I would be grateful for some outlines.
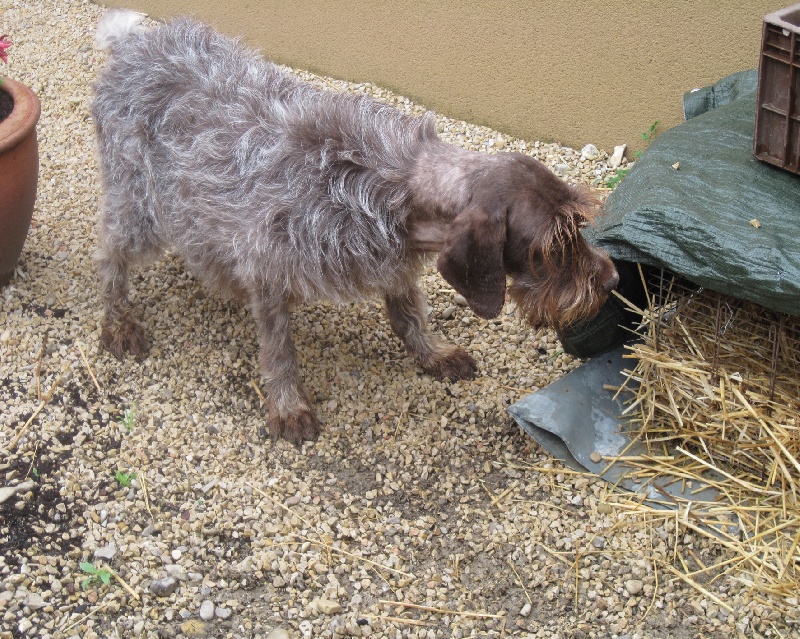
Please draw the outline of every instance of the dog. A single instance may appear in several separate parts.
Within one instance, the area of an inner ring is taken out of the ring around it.
[[[157,259],[167,247],[184,257],[187,266],[212,291],[245,300],[255,317],[270,436],[298,444],[317,438],[321,427],[302,382],[290,331],[290,308],[318,298],[342,303],[382,295],[391,327],[421,368],[437,379],[463,380],[476,374],[476,361],[464,350],[438,339],[428,327],[426,301],[417,281],[427,257],[437,254],[437,269],[480,318],[494,318],[500,313],[508,293],[530,325],[564,326],[595,314],[619,279],[609,255],[585,241],[580,229],[592,222],[598,206],[588,189],[567,185],[536,159],[517,153],[486,154],[463,150],[439,140],[431,113],[415,119],[368,97],[318,90],[295,79],[238,42],[186,17],[145,29],[135,13],[111,9],[100,21],[96,40],[110,55],[96,82],[93,110],[102,186],[97,263],[104,314],[101,325],[101,346],[120,359],[127,352],[141,358],[149,344],[128,300],[129,266]]]

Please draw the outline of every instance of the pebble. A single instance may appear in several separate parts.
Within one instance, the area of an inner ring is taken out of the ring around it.
[[[213,478],[210,480],[199,489],[205,494],[209,493],[219,482],[219,478]]]
[[[625,588],[628,593],[633,596],[638,594],[642,591],[643,587],[643,581],[636,579],[625,580]]]
[[[459,294],[455,294],[453,297],[453,302],[458,305],[461,306],[468,306],[468,303],[466,299],[463,295]]]
[[[530,602],[526,602],[521,609],[519,613],[520,616],[524,617],[528,617],[531,613],[532,607]]]
[[[593,144],[586,144],[581,150],[581,157],[588,160],[595,160],[600,156],[600,152],[597,147]]]
[[[25,599],[24,604],[26,606],[32,610],[37,610],[42,608],[46,606],[47,604],[39,593],[29,593]]]
[[[215,605],[211,600],[206,600],[202,602],[199,611],[199,617],[204,621],[210,621],[214,616],[215,609]]]
[[[606,544],[606,541],[604,537],[600,536],[596,536],[591,542],[594,547],[601,550],[605,548]]]
[[[618,168],[622,163],[627,146],[626,144],[622,144],[614,147],[613,153],[609,159],[608,164],[611,168]]]
[[[266,639],[292,639],[288,631],[281,627],[277,627],[272,630],[269,633],[266,637]]]
[[[299,492],[286,500],[285,504],[290,507],[295,506],[301,503],[302,496]]]
[[[217,618],[224,620],[226,620],[232,616],[233,612],[230,608],[222,607],[216,607],[214,612]]]
[[[336,614],[342,611],[342,607],[338,602],[319,598],[321,599],[316,599],[311,603],[311,607],[323,614],[330,615]]]
[[[455,314],[458,309],[458,306],[450,305],[441,312],[440,317],[445,320],[449,319]]]
[[[593,451],[589,456],[590,460],[594,463],[598,463],[602,462],[603,457],[602,457],[601,453],[597,451]]]
[[[159,597],[165,597],[174,593],[179,583],[175,577],[167,577],[158,579],[151,582],[149,588],[153,594]]]
[[[187,620],[181,624],[181,630],[184,635],[191,636],[203,636],[207,634],[207,630],[206,626],[203,622],[196,620]]]
[[[168,575],[177,579],[180,581],[187,581],[189,577],[187,572],[185,568],[178,564],[168,564],[164,566],[164,570]]]
[[[112,543],[97,549],[94,552],[94,557],[100,559],[110,560],[114,558],[118,551],[116,544],[112,542]]]
[[[558,175],[563,176],[568,173],[570,169],[569,165],[562,163],[558,163],[553,166],[553,169]]]

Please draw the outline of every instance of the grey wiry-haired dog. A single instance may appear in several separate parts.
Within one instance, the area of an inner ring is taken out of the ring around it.
[[[584,241],[579,229],[591,221],[595,204],[586,192],[565,184],[534,159],[518,154],[488,155],[465,151],[439,141],[432,116],[412,118],[369,98],[320,91],[295,80],[238,43],[186,18],[151,29],[136,28],[129,12],[109,12],[100,25],[98,40],[110,50],[110,60],[98,80],[93,108],[104,190],[100,228],[99,270],[104,308],[101,343],[115,355],[142,355],[148,346],[142,327],[132,315],[128,297],[128,266],[158,257],[167,246],[183,256],[189,268],[214,290],[246,299],[256,318],[271,435],[297,442],[318,436],[319,424],[301,380],[290,332],[290,306],[319,298],[345,302],[375,295],[384,296],[391,327],[424,370],[438,378],[465,378],[475,374],[476,364],[464,350],[442,342],[428,329],[424,297],[416,282],[426,254],[438,252],[438,270],[481,318],[497,317],[505,300],[507,275],[513,280],[509,293],[531,324],[563,325],[595,312],[618,281],[616,270],[606,254]]]

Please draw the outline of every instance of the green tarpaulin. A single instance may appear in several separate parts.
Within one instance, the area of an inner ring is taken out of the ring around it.
[[[685,111],[690,119],[658,136],[607,200],[605,214],[591,234],[594,242],[607,249],[613,258],[663,267],[701,286],[749,300],[776,311],[800,315],[800,177],[754,159],[752,152],[756,97],[756,72],[746,72],[721,80],[719,84],[685,96]]]

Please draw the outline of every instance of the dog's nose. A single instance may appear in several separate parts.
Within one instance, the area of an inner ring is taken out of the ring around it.
[[[615,267],[612,271],[611,276],[606,278],[602,286],[603,289],[607,294],[616,289],[619,283],[619,275]]]
[[[591,246],[592,251],[595,259],[596,277],[595,282],[599,283],[605,293],[609,293],[618,287],[619,281],[619,275],[614,263],[607,253],[599,247]]]

